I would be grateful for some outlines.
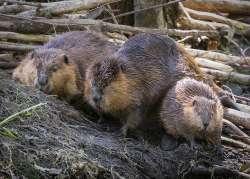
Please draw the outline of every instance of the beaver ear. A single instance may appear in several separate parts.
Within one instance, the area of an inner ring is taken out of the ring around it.
[[[195,106],[197,104],[197,100],[195,98],[192,102],[192,106]]]
[[[120,62],[118,66],[119,66],[119,69],[123,72],[125,72],[125,64],[121,62]]]
[[[70,63],[69,62],[69,60],[67,56],[67,55],[64,55],[63,57],[65,65],[66,64]]]

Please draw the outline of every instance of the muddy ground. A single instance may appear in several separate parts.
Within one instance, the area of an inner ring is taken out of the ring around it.
[[[127,138],[122,137],[117,131],[120,127],[119,123],[115,123],[106,121],[102,124],[97,124],[95,119],[88,117],[81,111],[76,110],[71,106],[55,97],[46,95],[39,91],[16,83],[10,79],[10,75],[11,71],[0,70],[0,121],[11,115],[16,113],[22,110],[40,103],[47,103],[36,109],[20,115],[13,121],[4,126],[7,130],[0,127],[0,178],[13,178],[17,177],[24,178],[107,178],[155,178],[159,179],[164,178],[194,178],[198,173],[198,178],[245,178],[239,175],[235,170],[239,170],[243,163],[250,159],[248,153],[243,151],[239,151],[229,147],[224,147],[224,154],[222,159],[213,152],[202,145],[198,146],[198,151],[194,151],[190,149],[188,143],[182,142],[176,145],[176,141],[165,135],[162,129],[158,129],[158,131],[141,131],[131,137]],[[162,137],[169,139],[165,146],[161,145]],[[212,170],[213,166],[223,166]],[[14,136],[5,132],[10,130]]]

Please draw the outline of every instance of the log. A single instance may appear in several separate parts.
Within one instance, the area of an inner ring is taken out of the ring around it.
[[[228,120],[238,126],[241,126],[247,129],[250,129],[250,114],[248,113],[243,112],[228,108],[225,108],[224,111],[224,118]]]
[[[183,37],[188,36],[192,36],[195,38],[201,36],[206,36],[216,38],[218,38],[219,35],[217,31],[209,31],[189,30],[167,29],[153,29],[134,27],[125,25],[121,25],[104,22],[99,20],[83,19],[44,19],[34,20],[22,17],[12,16],[10,15],[0,14],[0,30],[5,31],[12,31],[22,33],[42,33],[55,32],[53,31],[60,32],[65,32],[71,30],[86,30],[86,27],[91,27],[103,30],[103,31],[118,32],[122,31],[129,34],[134,33],[148,32],[149,33],[156,33],[164,35]]]
[[[221,63],[214,61],[204,58],[197,57],[195,58],[194,59],[199,66],[207,68],[214,69],[226,72],[231,72],[235,70],[231,67],[231,66],[223,64],[224,63]]]
[[[228,55],[221,53],[209,51],[201,50],[186,48],[187,51],[194,57],[200,57],[204,58],[213,59],[217,61],[220,61],[228,64],[232,64],[236,63],[241,64],[249,64],[250,62],[250,57],[245,57],[245,58],[237,56]]]
[[[250,145],[250,137],[239,128],[234,124],[231,122],[225,119],[223,119],[223,124],[225,124],[233,130],[235,136],[236,135],[240,137],[239,139],[246,143],[246,144]]]
[[[245,85],[250,85],[250,75],[247,75],[235,72],[225,72],[217,70],[210,69],[206,68],[201,68],[201,70],[205,73],[209,75],[211,75],[217,80],[221,81],[225,81],[229,82],[230,81],[234,83]]]
[[[231,29],[229,28],[231,27],[225,24],[215,22],[201,21],[203,20],[190,19],[186,17],[180,17],[178,20],[178,22],[182,25],[180,26],[184,29],[191,29],[208,30],[215,30],[221,28]]]
[[[6,3],[4,2],[15,4],[21,5],[25,5],[37,7],[41,7],[42,6],[41,3],[29,2],[24,1],[12,0],[0,0],[0,3]]]
[[[41,16],[47,16],[48,14],[54,16],[62,15],[65,13],[77,12],[78,11],[91,9],[103,4],[118,1],[116,0],[76,0],[70,0],[66,1],[57,2],[47,3],[43,3],[42,5],[47,7],[39,9],[39,11],[38,15]]]
[[[243,112],[250,113],[250,106],[248,105],[243,104],[239,103],[236,103],[236,106]]]
[[[16,13],[14,14],[19,13],[25,11],[31,10],[32,8],[31,6],[23,5],[3,5],[5,6],[0,6],[0,13],[6,14],[11,13]]]
[[[36,48],[41,47],[37,45],[30,45],[17,43],[5,42],[0,42],[0,50],[14,51],[23,52],[27,52],[35,49]]]
[[[221,139],[222,143],[228,145],[239,148],[244,149],[246,151],[250,152],[250,145],[248,145],[242,142],[232,139],[222,136]]]
[[[245,29],[249,29],[250,27],[250,25],[245,23],[244,23],[234,20],[218,15],[214,13],[200,11],[192,10],[194,9],[185,8],[185,9],[189,14],[191,17],[196,19],[203,20],[213,21],[219,23],[228,24],[226,25],[232,26],[237,30],[240,32],[244,31]]]
[[[0,39],[14,40],[18,41],[29,42],[37,42],[44,43],[48,41],[50,36],[46,35],[27,35],[18,33],[10,32],[6,32],[0,31]]]
[[[221,12],[233,14],[244,15],[250,15],[250,10],[249,12],[250,6],[250,2],[248,1],[230,0],[188,0],[184,2],[183,1],[184,6],[195,10],[205,11],[214,12]]]
[[[0,60],[0,68],[3,69],[12,69],[18,66],[19,63],[17,62],[1,62]]]
[[[0,61],[12,61],[13,59],[13,54],[9,53],[5,54],[0,54]]]

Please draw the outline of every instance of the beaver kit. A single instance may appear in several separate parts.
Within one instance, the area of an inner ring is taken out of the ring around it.
[[[93,63],[87,70],[85,84],[85,92],[84,90],[86,100],[98,111],[110,114],[117,118],[121,119],[124,124],[122,130],[125,136],[128,128],[135,128],[140,124],[143,119],[147,118],[153,111],[158,111],[154,109],[160,103],[163,96],[168,89],[177,81],[186,76],[196,77],[197,66],[195,62],[186,60],[182,55],[182,54],[174,40],[168,37],[164,37],[159,35],[147,34],[139,34],[129,39],[117,52],[103,60]]]
[[[169,90],[164,98],[162,106],[160,112],[160,116],[163,127],[167,130],[165,131],[170,134],[176,138],[180,137],[184,137],[191,143],[191,147],[193,147],[194,141],[196,139],[202,139],[206,140],[211,143],[219,146],[221,142],[222,123],[223,113],[223,108],[221,104],[219,99],[215,93],[208,85],[198,81],[191,79],[184,79],[177,82],[176,85]]]
[[[56,95],[69,101],[74,98],[82,95],[83,81],[85,77],[85,70],[91,62],[99,59],[104,56],[108,56],[119,48],[114,44],[108,41],[105,37],[100,34],[92,32],[84,32],[77,31],[65,33],[56,37],[40,48],[39,48],[28,54],[23,62],[17,68],[13,74],[13,78],[24,84],[38,87],[39,89],[48,94]],[[29,66],[34,65],[29,70],[25,70],[26,66],[31,67]],[[28,81],[26,76],[30,76]]]

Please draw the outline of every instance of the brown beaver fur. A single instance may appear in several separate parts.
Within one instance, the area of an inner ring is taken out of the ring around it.
[[[167,132],[177,138],[182,137],[186,138],[191,144],[192,147],[195,138],[207,140],[213,144],[220,145],[221,141],[222,124],[223,112],[223,108],[218,97],[214,91],[208,85],[203,83],[192,79],[184,79],[177,82],[175,86],[170,89],[167,93],[163,101],[160,113],[161,121],[163,125]]]
[[[33,86],[34,85],[34,81],[37,75],[37,71],[36,66],[33,59],[31,59],[31,54],[30,52],[14,70],[12,74],[12,78],[16,81],[25,85]]]
[[[184,58],[175,41],[168,37],[164,37],[159,35],[147,34],[142,34],[136,35],[128,40],[115,54],[101,61],[96,62],[87,69],[85,84],[85,98],[93,107],[101,112],[109,113],[115,117],[120,118],[125,124],[122,129],[125,136],[128,129],[137,127],[144,118],[148,117],[153,110],[157,105],[167,90],[179,80],[186,76],[196,77],[197,66],[194,61],[189,61]]]
[[[64,98],[69,101],[76,96],[81,95],[83,91],[82,89],[83,85],[82,83],[85,77],[85,70],[91,62],[100,59],[104,56],[110,55],[115,52],[119,47],[108,41],[105,37],[100,34],[92,32],[78,31],[73,32],[69,32],[58,36],[51,40],[41,48],[37,49],[30,53],[30,56],[35,62],[37,70],[37,75],[34,81],[34,85],[38,87],[41,90],[48,94],[58,95],[60,97]]]

